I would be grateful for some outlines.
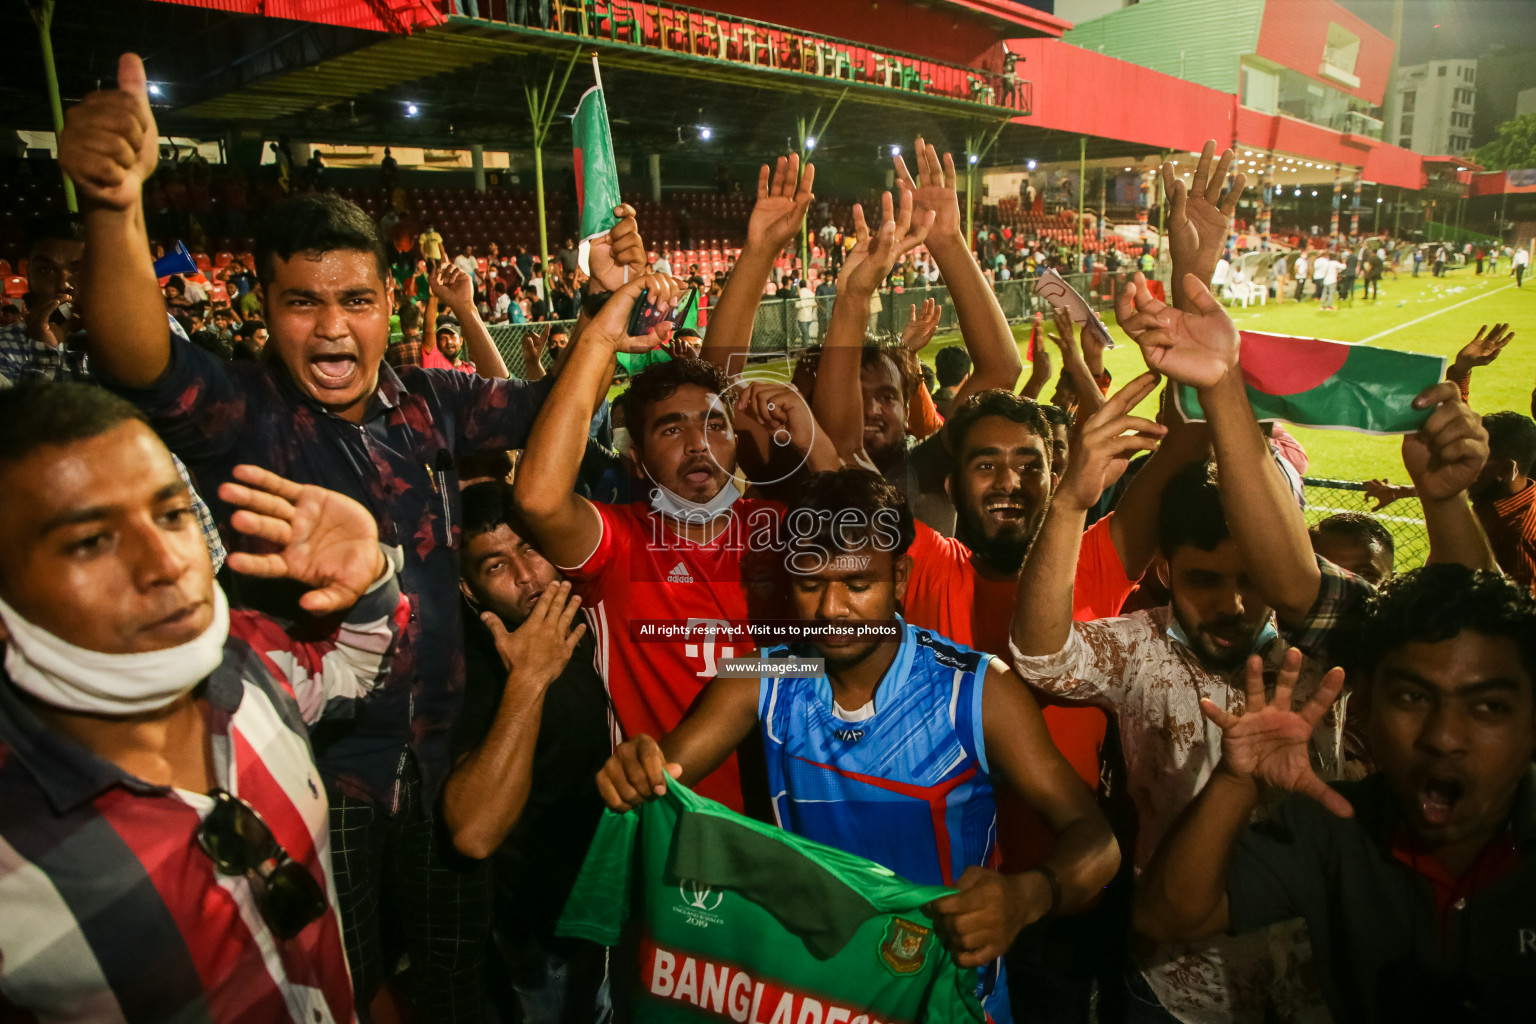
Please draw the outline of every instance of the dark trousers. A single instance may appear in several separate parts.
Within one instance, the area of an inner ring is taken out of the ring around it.
[[[1517,287],[1523,287],[1523,276],[1526,268],[1525,265],[1516,265],[1514,268],[1514,274],[1516,279]]]
[[[1298,278],[1296,286],[1294,298],[1296,302],[1301,302],[1305,300],[1305,290],[1307,282],[1305,278]]]
[[[409,962],[407,989],[422,1021],[474,1022],[482,1020],[485,1000],[483,972],[491,919],[491,888],[487,864],[458,855],[444,829],[423,806],[420,777],[413,760],[407,759],[395,815],[370,803],[337,792],[328,784],[332,864],[356,1004],[361,1021],[369,1022],[368,1007],[404,953]]]
[[[1362,289],[1362,298],[1379,299],[1379,278],[1373,277],[1369,277],[1365,279]]]

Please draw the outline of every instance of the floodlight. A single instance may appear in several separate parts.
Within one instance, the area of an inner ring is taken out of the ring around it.
[[[979,156],[976,154],[970,154],[969,159],[969,163],[973,165],[977,164],[979,161]]]
[[[712,129],[707,126],[701,126],[699,130],[699,138],[702,140],[707,141],[712,138]]]
[[[152,83],[148,83],[147,90],[150,95],[159,96],[163,93],[159,84],[151,82]]]
[[[891,156],[900,156],[902,153],[902,147],[899,145],[891,145]]]
[[[412,117],[417,116],[419,112],[418,106],[414,103],[407,103],[406,108],[406,115]]]
[[[1028,170],[1033,170],[1037,168],[1037,163],[1033,158],[1027,161],[1026,166]]]
[[[805,146],[807,150],[813,150],[816,146],[817,141],[815,137],[808,137],[805,141]]]

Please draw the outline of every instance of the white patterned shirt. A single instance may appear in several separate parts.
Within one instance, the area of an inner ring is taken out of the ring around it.
[[[1066,647],[1052,655],[1025,657],[1013,646],[1013,666],[1026,681],[1055,699],[1100,707],[1116,715],[1127,768],[1127,788],[1139,816],[1134,861],[1138,874],[1172,824],[1207,782],[1220,759],[1221,731],[1199,711],[1202,697],[1229,713],[1241,713],[1246,701],[1242,667],[1221,674],[1205,666],[1171,631],[1175,616],[1165,607],[1121,617],[1074,623]],[[1299,922],[1289,922],[1241,937],[1221,937],[1192,946],[1170,945],[1134,949],[1144,976],[1164,1007],[1186,1024],[1262,1024],[1266,998],[1271,996],[1285,1021],[1330,1020],[1316,986],[1305,983],[1311,947]],[[1343,703],[1324,716],[1312,738],[1312,762],[1324,780],[1341,778],[1343,758]],[[1294,699],[1303,703],[1315,692],[1325,670],[1316,661],[1305,657]],[[1289,646],[1277,636],[1261,646],[1268,687]]]

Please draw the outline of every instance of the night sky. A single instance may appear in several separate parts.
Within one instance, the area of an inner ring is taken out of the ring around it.
[[[1401,62],[1407,66],[1438,59],[1476,58],[1497,45],[1536,49],[1536,0],[1405,0]],[[1339,0],[1343,6],[1390,36],[1393,0]]]

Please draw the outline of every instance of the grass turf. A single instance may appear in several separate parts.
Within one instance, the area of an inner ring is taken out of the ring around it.
[[[1354,342],[1366,341],[1383,347],[1445,356],[1449,361],[1483,324],[1508,321],[1517,335],[1493,365],[1473,371],[1471,404],[1482,413],[1513,409],[1529,415],[1536,378],[1536,280],[1516,289],[1505,262],[1499,276],[1476,276],[1471,268],[1452,270],[1442,279],[1430,278],[1427,267],[1418,279],[1405,270],[1395,281],[1389,273],[1381,283],[1379,300],[1364,301],[1357,286],[1354,302],[1335,311],[1322,311],[1316,301],[1230,308],[1230,314],[1241,329]],[[1309,476],[1355,481],[1381,477],[1400,484],[1408,481],[1400,459],[1400,438],[1297,428],[1292,431],[1309,453]],[[1118,346],[1104,355],[1118,387],[1146,369],[1137,348],[1116,325],[1111,310],[1102,315]],[[958,334],[941,335],[920,354],[929,364],[938,349],[961,341]],[[1028,340],[1028,324],[1013,328],[1022,356]],[[1136,410],[1149,417],[1156,411],[1156,393]]]

